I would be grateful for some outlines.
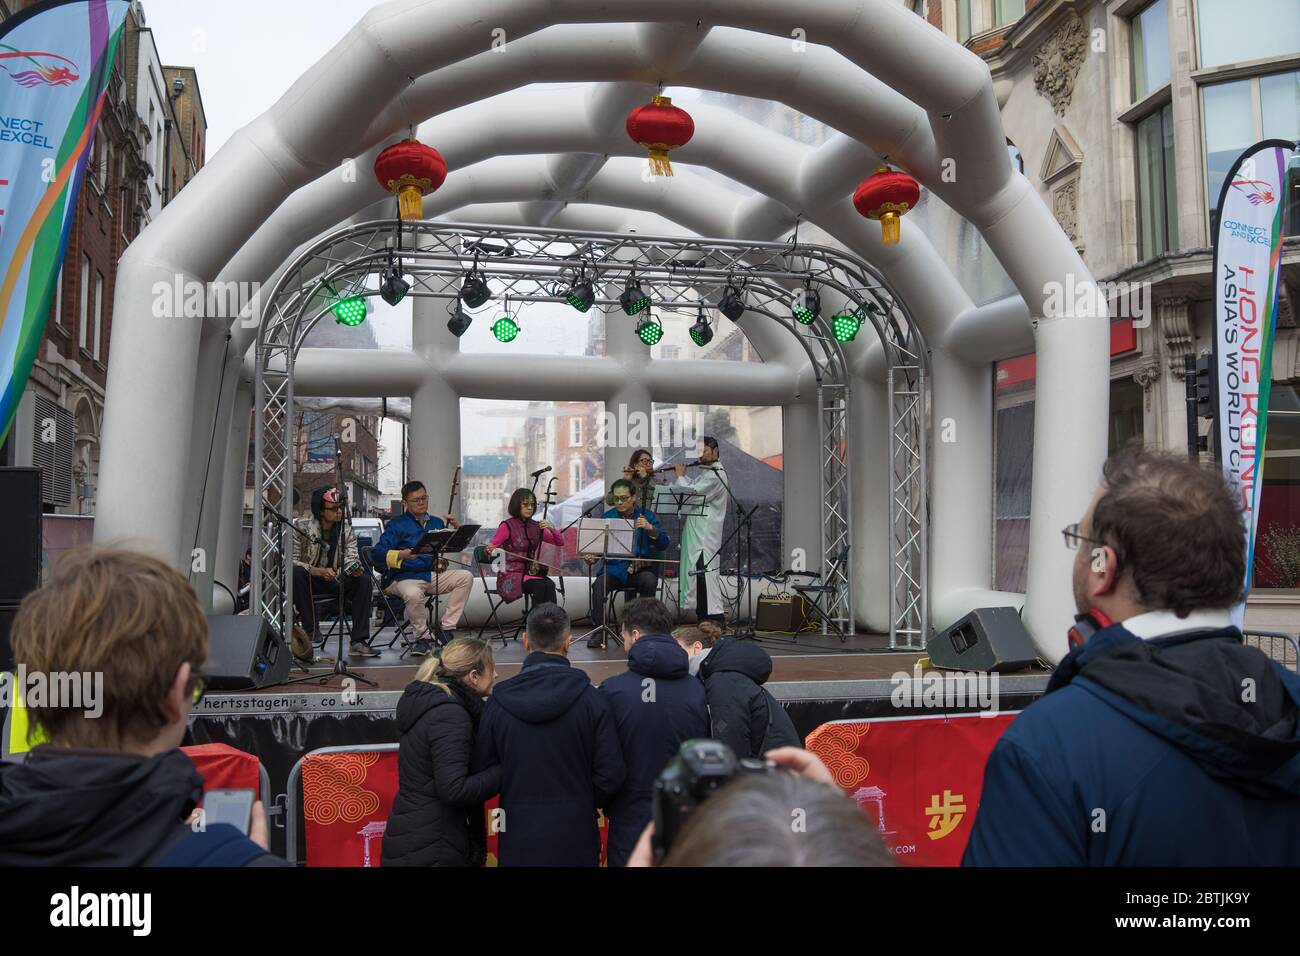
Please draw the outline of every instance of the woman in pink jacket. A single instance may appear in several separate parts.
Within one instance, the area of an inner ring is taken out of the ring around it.
[[[497,591],[508,604],[526,593],[532,597],[533,606],[547,603],[556,604],[556,591],[554,583],[545,574],[545,565],[530,566],[530,560],[539,562],[542,542],[563,548],[565,540],[548,520],[536,521],[532,519],[537,507],[535,495],[528,488],[519,488],[512,494],[508,507],[509,518],[502,522],[485,550],[489,560],[500,547],[507,552],[504,572],[497,577]]]

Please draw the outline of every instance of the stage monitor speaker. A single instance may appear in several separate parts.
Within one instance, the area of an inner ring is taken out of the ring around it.
[[[0,500],[5,506],[4,534],[0,536],[0,603],[16,604],[38,587],[41,567],[42,494],[41,469],[26,467],[0,467]]]
[[[205,672],[209,688],[234,690],[255,689],[283,682],[288,676],[292,662],[289,648],[262,617],[250,615],[208,615],[210,642],[209,659]]]
[[[927,649],[932,665],[937,668],[981,672],[1007,672],[1021,670],[1035,663],[1039,656],[1015,607],[991,607],[976,609],[932,639]]]
[[[0,670],[14,670],[16,664],[12,648],[11,637],[12,626],[18,609],[16,604],[0,602]]]

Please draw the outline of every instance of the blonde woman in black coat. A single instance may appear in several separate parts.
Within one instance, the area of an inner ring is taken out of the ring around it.
[[[424,663],[397,703],[396,715],[399,731],[399,786],[383,840],[382,866],[479,866],[485,861],[486,835],[483,803],[499,791],[502,771],[498,764],[471,775],[470,763],[483,697],[489,694],[497,676],[489,644],[472,638],[457,638]]]

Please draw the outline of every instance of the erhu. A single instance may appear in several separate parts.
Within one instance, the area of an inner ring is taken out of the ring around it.
[[[454,503],[458,489],[461,467],[457,466],[454,472],[448,506],[446,512],[447,515],[454,515]],[[448,559],[444,557],[439,557],[435,563],[435,573],[440,574],[445,573],[449,567]]]
[[[540,553],[541,546],[544,541],[544,529],[535,549],[531,548],[526,567],[526,575],[539,577],[543,575],[542,567],[551,567],[536,559],[536,553]],[[552,476],[548,482],[544,497],[542,522],[547,521],[549,505],[555,498],[555,485],[558,481],[558,476]]]

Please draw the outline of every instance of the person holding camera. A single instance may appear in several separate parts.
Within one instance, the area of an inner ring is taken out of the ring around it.
[[[520,672],[498,685],[485,708],[476,740],[472,773],[499,764],[503,767],[499,802],[506,822],[498,837],[500,866],[598,866],[601,847],[596,812],[622,787],[627,773],[613,718],[603,695],[592,686],[586,673],[570,665],[567,655],[572,636],[566,611],[557,604],[539,604],[530,611],[525,624],[524,647],[528,652]]]
[[[488,643],[466,636],[452,640],[438,656],[428,657],[403,693],[394,714],[400,735],[398,760],[399,786],[383,839],[382,866],[482,866],[486,855],[486,831],[483,803],[500,789],[501,769],[499,765],[470,774],[474,737],[483,709],[483,697],[490,694],[496,675],[493,653]]]
[[[624,867],[652,813],[652,795],[655,778],[687,739],[708,737],[709,721],[704,687],[689,674],[689,656],[670,634],[674,615],[663,603],[651,598],[639,598],[626,605],[621,622],[622,636],[628,655],[628,671],[605,680],[599,687],[612,713],[628,770],[626,783],[605,809],[609,821],[608,842],[608,866]]]

